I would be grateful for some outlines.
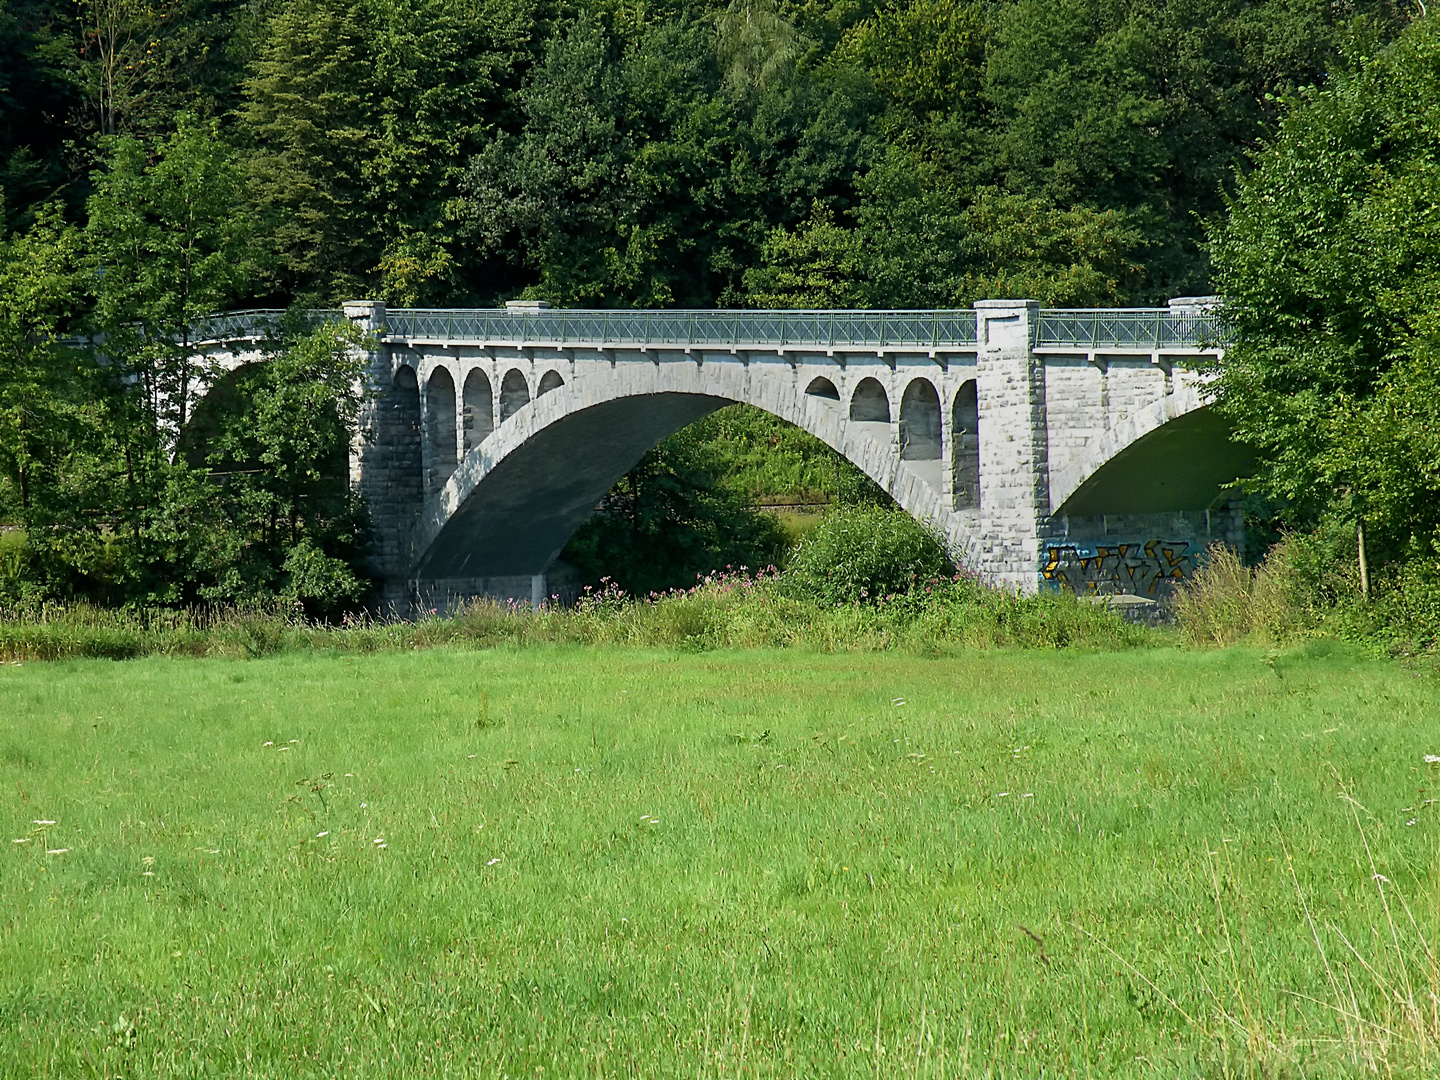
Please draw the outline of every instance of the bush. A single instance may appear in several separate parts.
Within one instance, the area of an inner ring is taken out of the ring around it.
[[[870,602],[909,592],[914,586],[950,575],[954,569],[942,541],[900,509],[877,506],[858,506],[837,511],[803,537],[791,555],[782,580],[788,594],[831,605]]]
[[[1193,644],[1224,646],[1252,637],[1279,643],[1308,635],[1321,621],[1315,600],[1320,577],[1313,536],[1288,536],[1273,547],[1257,568],[1247,567],[1235,551],[1219,542],[1211,546],[1195,576],[1173,597],[1173,612],[1182,631]]]

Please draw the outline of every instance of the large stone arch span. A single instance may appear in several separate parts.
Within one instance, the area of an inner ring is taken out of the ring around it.
[[[1234,440],[1231,423],[1207,402],[1198,388],[1182,388],[1112,426],[1066,468],[1052,471],[1051,504],[1055,516],[1088,516],[1155,513],[1207,509],[1219,500],[1228,486],[1251,471],[1256,457],[1250,448]]]
[[[602,382],[589,375],[581,388],[572,381],[530,401],[469,452],[436,498],[426,501],[410,545],[410,564],[417,579],[508,577],[542,573],[608,490],[651,448],[689,424],[730,403],[755,405],[817,436],[886,489],[909,514],[937,529],[960,555],[971,549],[971,536],[945,507],[942,494],[902,463],[894,445],[869,426],[849,423],[837,403],[770,378],[751,378],[746,371],[704,370],[676,363],[642,370],[621,367]]]

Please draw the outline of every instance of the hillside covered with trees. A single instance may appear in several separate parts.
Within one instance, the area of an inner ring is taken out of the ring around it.
[[[1228,220],[1230,199],[1265,200],[1264,180],[1242,181],[1289,116],[1388,49],[1420,13],[1393,3],[1308,0],[996,0],[790,0],[694,4],[520,0],[80,0],[2,0],[0,22],[0,519],[0,574],[8,596],[144,604],[288,597],[321,614],[363,595],[364,510],[343,489],[345,431],[356,410],[345,337],[295,322],[277,338],[269,371],[226,386],[202,424],[185,415],[188,327],[197,316],[235,306],[327,306],[359,296],[405,305],[489,305],[520,296],[571,306],[964,306],[981,297],[1028,296],[1056,306],[1147,304],[1222,287],[1247,303],[1263,300],[1265,245]],[[757,553],[783,541],[752,513],[766,467],[798,491],[865,500],[875,494],[795,433],[763,417],[729,413],[655,451],[610,497],[630,525],[597,519],[571,552],[596,573],[625,545],[650,544],[645,562],[681,579],[719,556],[714,537],[750,537]],[[1246,395],[1238,373],[1225,384],[1228,404],[1260,444],[1288,445],[1281,413]],[[1268,475],[1288,524],[1311,526],[1329,511],[1286,494],[1299,472]],[[1272,239],[1294,223],[1238,214]],[[1412,542],[1376,523],[1388,552],[1414,551]],[[1267,331],[1244,319],[1261,366]]]
[[[256,275],[230,284],[233,300],[330,302],[364,294],[399,304],[488,304],[524,293],[569,305],[958,305],[982,296],[1027,294],[1055,304],[1150,302],[1210,288],[1201,223],[1220,212],[1232,168],[1275,126],[1283,99],[1392,39],[1412,14],[1407,5],[1319,0],[1077,0],[640,3],[606,0],[564,5],[534,0],[162,0],[7,0],[0,12],[0,173],[7,229],[24,231],[53,202],[75,223],[116,153],[108,138],[133,135],[148,149],[173,134],[184,114],[215,125],[238,166],[236,201],[256,226]]]

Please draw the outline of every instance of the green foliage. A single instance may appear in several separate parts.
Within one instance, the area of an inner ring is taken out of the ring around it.
[[[888,496],[860,470],[813,435],[756,407],[732,404],[691,425],[682,437],[697,444],[697,453],[715,468],[718,482],[755,504],[838,502],[845,503],[888,501]]]
[[[376,291],[394,303],[416,303],[455,292],[464,250],[456,252],[449,204],[467,158],[480,148],[482,136],[504,110],[515,67],[527,56],[532,13],[524,0],[495,0],[470,5],[448,2],[394,3],[387,0],[290,0],[275,7],[244,86],[241,131],[250,148],[247,160],[256,206],[272,223],[268,240],[280,269],[279,286],[287,296],[329,303]]]
[[[213,539],[194,567],[196,594],[206,600],[255,603],[272,594],[295,600],[311,615],[331,615],[358,601],[368,584],[354,572],[365,544],[365,512],[348,485],[348,447],[360,407],[363,370],[358,331],[348,322],[332,322],[313,327],[295,324],[270,346],[265,360],[231,375],[226,393],[216,395],[202,428],[212,435],[189,449],[193,457],[202,457],[210,471],[206,507]]]
[[[166,431],[184,427],[190,396],[198,383],[197,365],[189,341],[190,326],[201,317],[223,309],[244,293],[257,275],[254,221],[245,204],[243,179],[232,152],[220,137],[217,125],[182,116],[173,135],[150,141],[122,135],[105,144],[106,159],[94,177],[95,190],[87,205],[86,247],[96,280],[94,320],[104,339],[104,349],[111,376],[137,380],[136,419],[159,447]]]
[[[861,506],[838,511],[805,534],[788,560],[783,580],[790,593],[826,604],[850,604],[880,601],[924,587],[954,572],[943,542],[898,508]]]
[[[87,372],[73,351],[58,345],[59,335],[75,326],[80,310],[82,247],[79,233],[65,224],[58,206],[39,208],[34,224],[23,234],[0,244],[0,521],[25,521],[35,509],[49,506],[61,497],[63,461],[72,443],[81,436],[94,409],[87,399]]]
[[[1293,508],[1293,521],[1304,526],[1328,519],[1362,523],[1373,563],[1434,558],[1440,531],[1440,476],[1432,401],[1440,383],[1436,349],[1440,336],[1440,177],[1435,117],[1440,94],[1440,35],[1433,20],[1422,19],[1357,72],[1298,100],[1253,173],[1242,180],[1229,220],[1214,231],[1214,259],[1238,338],[1226,356],[1219,383],[1221,406],[1235,419],[1239,434],[1262,450],[1260,482],[1269,495]]]
[[[784,536],[774,519],[755,510],[749,500],[722,482],[725,464],[706,452],[710,445],[691,427],[653,448],[609,493],[598,510],[573,537],[560,557],[578,567],[587,583],[596,584],[604,578],[614,579],[626,591],[636,595],[693,585],[703,574],[726,567],[762,567],[780,561]]]

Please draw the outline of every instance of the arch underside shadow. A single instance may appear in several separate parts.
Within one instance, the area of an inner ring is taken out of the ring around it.
[[[861,431],[846,432],[843,420],[823,402],[778,404],[749,394],[676,391],[624,393],[590,404],[568,385],[532,401],[467,456],[438,499],[427,502],[411,546],[414,577],[425,579],[480,578],[542,573],[610,489],[652,447],[702,417],[731,403],[749,403],[815,434],[886,488],[908,512],[960,541],[937,493],[901,464],[898,455]]]
[[[1211,407],[1201,406],[1167,421],[1130,441],[1087,475],[1053,512],[1057,516],[1089,516],[1154,513],[1209,509],[1222,502],[1237,479],[1252,474],[1257,459],[1253,449],[1234,440],[1232,424]]]
[[[494,464],[445,524],[422,558],[419,576],[430,578],[484,577],[531,574],[543,571],[609,490],[649,449],[693,422],[731,402],[723,399],[665,393],[645,398],[622,398],[572,413],[541,429]]]

